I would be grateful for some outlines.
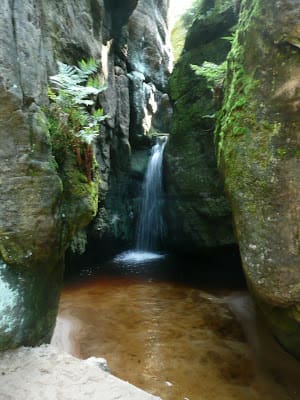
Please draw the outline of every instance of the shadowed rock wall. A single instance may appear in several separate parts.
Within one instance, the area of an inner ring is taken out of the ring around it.
[[[206,61],[219,65],[224,62],[230,49],[230,43],[222,37],[231,35],[231,30],[237,22],[238,16],[233,2],[205,1],[196,11],[199,15],[188,31],[183,52],[175,66],[170,81],[170,96],[173,102],[174,110],[171,133],[166,149],[166,189],[167,195],[166,204],[168,227],[169,233],[166,245],[176,252],[194,254],[234,244],[235,240],[233,235],[231,210],[228,201],[225,196],[222,178],[217,167],[216,152],[214,141],[215,114],[220,105],[221,97],[221,87],[212,87],[205,77],[196,75],[191,68],[191,64],[201,65]]]

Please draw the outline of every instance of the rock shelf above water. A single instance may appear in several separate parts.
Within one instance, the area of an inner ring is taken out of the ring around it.
[[[44,345],[44,346],[33,348],[21,348],[17,350],[2,353],[0,359],[0,400],[35,400],[39,399],[48,400],[149,400],[159,400],[159,398],[149,394],[124,381],[123,381],[104,371],[88,360],[81,360],[60,351],[53,346]]]

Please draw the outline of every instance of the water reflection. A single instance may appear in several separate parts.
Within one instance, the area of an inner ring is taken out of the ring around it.
[[[59,321],[54,338],[55,343],[75,355],[84,358],[92,356],[105,357],[113,374],[167,400],[278,400],[299,399],[300,393],[296,377],[300,375],[299,364],[284,353],[258,322],[250,300],[246,292],[227,292],[223,289],[211,290],[206,284],[204,291],[195,280],[195,276],[183,283],[178,282],[180,276],[176,275],[172,282],[166,279],[158,279],[158,275],[153,274],[158,267],[154,265],[143,265],[138,274],[136,266],[131,273],[127,272],[121,279],[116,272],[121,267],[115,266],[115,273],[108,277],[106,273],[85,282],[68,284],[62,295],[59,316]],[[246,335],[241,327],[241,323],[245,326]],[[160,272],[164,265],[160,264]]]

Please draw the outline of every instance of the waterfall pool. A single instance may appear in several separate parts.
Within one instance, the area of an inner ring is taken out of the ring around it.
[[[173,259],[167,257],[140,264],[133,260],[125,262],[119,261],[100,265],[96,268],[84,268],[81,277],[68,281],[62,294],[57,325],[52,342],[60,348],[80,358],[93,356],[106,358],[110,369],[113,374],[137,386],[166,400],[295,400],[300,398],[300,364],[280,348],[256,315],[249,296],[239,279],[233,281],[236,274],[224,269],[202,268],[201,264],[192,265],[188,260],[178,263]]]

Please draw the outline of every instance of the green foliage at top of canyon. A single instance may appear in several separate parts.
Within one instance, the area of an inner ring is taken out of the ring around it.
[[[237,10],[239,1],[227,0],[195,0],[192,4],[188,9],[183,15],[182,18],[183,24],[187,30],[189,29],[195,21],[199,20],[203,20],[209,18],[214,15],[220,14],[228,8],[233,6]]]
[[[222,18],[226,18],[226,11],[233,9],[236,15],[238,12],[239,4],[239,0],[194,0],[194,1],[178,20],[173,28],[171,37],[175,61],[178,60],[182,51],[187,49],[187,43],[186,36],[190,36],[192,32],[198,32],[200,41],[209,39],[211,28],[215,27],[222,22]],[[203,25],[203,29],[199,32],[199,26]]]

